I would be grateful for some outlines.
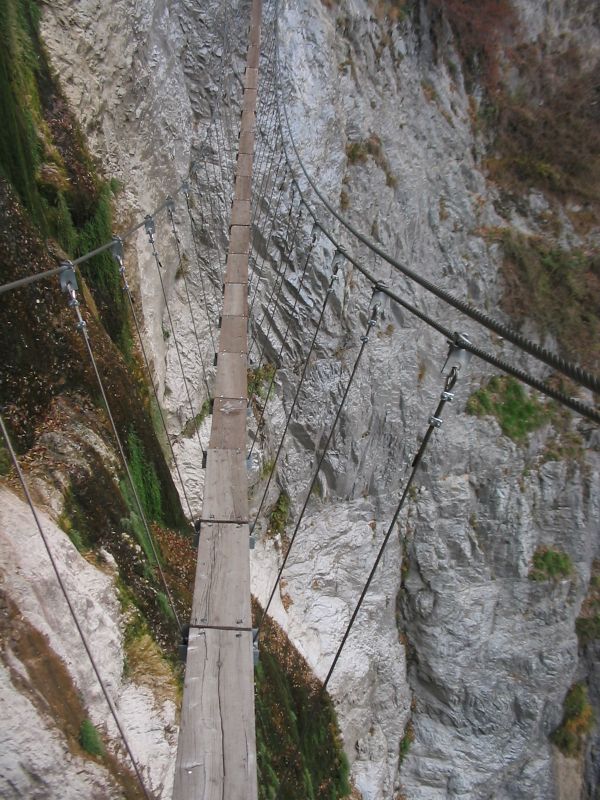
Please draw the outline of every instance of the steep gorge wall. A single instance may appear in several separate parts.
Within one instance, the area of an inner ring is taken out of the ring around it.
[[[549,425],[518,444],[503,434],[497,420],[464,415],[465,401],[489,373],[474,363],[431,449],[414,499],[388,552],[332,683],[355,783],[365,798],[415,797],[559,797],[548,736],[561,720],[563,695],[579,675],[575,623],[598,548],[597,445],[589,428],[578,425],[585,451],[572,462],[545,456],[558,435]],[[338,6],[315,1],[285,3],[280,28],[293,131],[308,168],[332,202],[347,205],[346,213],[388,250],[476,303],[495,310],[500,302],[499,253],[476,230],[504,225],[478,159],[482,141],[474,138],[470,103],[461,74],[434,58],[426,5],[398,23],[375,17],[372,7],[358,0]],[[324,676],[401,490],[405,469],[438,395],[446,343],[403,313],[391,308],[378,334],[373,335],[321,481],[323,498],[311,504],[286,574],[285,599],[273,612],[320,677]],[[62,1],[47,9],[44,30],[56,65],[65,76],[67,91],[110,170],[125,182],[123,207],[147,210],[158,204],[165,184],[176,185],[188,169],[188,147],[200,140],[214,94],[215,42],[193,3],[104,4],[90,0],[75,7]],[[309,480],[317,442],[323,440],[357,348],[369,297],[368,288],[346,270],[337,292],[278,475],[297,511]],[[128,255],[141,273],[140,290],[155,366],[175,431],[186,419],[172,345],[162,337],[164,310],[142,234]],[[567,581],[537,583],[527,579],[533,553],[541,544],[567,551],[575,568]],[[542,18],[557,36],[570,26],[596,40],[563,5],[550,4],[551,16],[533,4],[521,4],[531,37]],[[265,460],[277,439],[296,379],[282,368],[269,421]],[[375,265],[381,278],[448,324],[456,325],[456,316],[382,265]],[[319,304],[331,248],[319,239],[316,274],[307,287],[299,315],[306,322]],[[280,552],[266,539],[255,553],[255,591],[262,600],[271,586]],[[170,291],[186,352],[193,353],[192,334],[171,269]],[[349,158],[346,144],[366,142],[375,134],[385,157]],[[510,210],[510,222],[524,231],[537,231],[531,208]],[[308,323],[294,331],[289,356],[299,360],[312,330]],[[415,739],[400,768],[400,750],[409,717]],[[186,475],[199,475],[197,451],[185,458]],[[462,321],[459,327],[483,345],[481,332]],[[282,308],[291,308],[290,285]]]

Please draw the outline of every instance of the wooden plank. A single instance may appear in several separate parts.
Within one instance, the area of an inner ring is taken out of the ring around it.
[[[210,448],[207,452],[207,466],[205,476],[203,507],[201,518],[207,522],[218,520],[226,522],[248,522],[248,502],[246,460],[245,441],[240,443],[240,449],[215,450]]]
[[[242,175],[236,177],[235,183],[234,198],[236,199],[249,200],[251,196],[251,178],[247,176],[240,176]]]
[[[244,131],[240,134],[239,143],[239,153],[254,153],[255,135],[254,129],[248,131]]]
[[[224,279],[224,284],[233,283],[247,283],[248,275],[248,257],[244,254],[229,254],[227,258],[226,267],[226,271]],[[233,313],[224,311],[223,313]]]
[[[251,213],[250,204],[250,200],[234,200],[233,202],[231,214],[231,225],[236,225],[249,226]]]
[[[250,231],[249,226],[232,225],[230,229],[229,253],[248,254],[249,248]]]
[[[214,398],[224,398],[247,399],[247,359],[246,354],[224,353],[219,356],[217,373],[215,381]]]
[[[253,154],[239,154],[237,159],[236,168],[236,175],[248,176],[252,176]]]
[[[223,315],[221,324],[219,340],[219,358],[221,354],[230,353],[247,353],[247,337],[248,321],[246,317],[242,317],[237,315],[233,316]]]
[[[249,548],[249,526],[245,524],[222,524],[202,523],[201,527],[191,620],[191,626],[205,627],[252,628],[250,597],[249,591],[235,591],[234,587],[250,587]]]
[[[248,47],[247,66],[250,68],[258,68],[259,64],[259,46],[255,44]]]
[[[246,68],[245,75],[245,89],[257,89],[258,75],[258,70],[255,68]]]
[[[247,89],[244,93],[243,98],[243,102],[242,107],[243,113],[247,111],[256,112],[257,90],[255,89]]]
[[[252,108],[245,108],[242,113],[240,124],[240,130],[243,131],[251,130],[255,130],[256,125],[256,121],[255,110]]]
[[[175,773],[174,798],[185,800],[250,800],[257,797],[256,759],[253,682],[240,679],[245,675],[252,675],[252,632],[190,629],[184,689],[184,696],[187,701],[183,706]]]
[[[233,316],[237,315],[243,317],[248,317],[248,293],[247,284],[226,283],[225,286],[223,310],[223,317],[228,316]]]

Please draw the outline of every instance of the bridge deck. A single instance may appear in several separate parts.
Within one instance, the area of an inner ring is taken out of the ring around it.
[[[234,192],[216,374],[211,435],[207,455],[200,536],[187,657],[182,710],[173,795],[173,800],[257,800],[257,789],[253,667],[250,592],[248,507],[246,444],[248,283],[248,258],[250,235],[250,206],[260,35],[261,0],[253,0]]]

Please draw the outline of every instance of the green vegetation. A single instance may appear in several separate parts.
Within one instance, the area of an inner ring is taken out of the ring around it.
[[[139,513],[139,510],[132,490],[128,479],[122,479],[119,484],[119,489],[128,510],[130,516],[121,518],[121,526],[124,531],[135,538],[141,547],[150,565],[156,565],[156,560],[152,545],[142,518]],[[138,497],[143,506],[142,500],[138,491]]]
[[[79,734],[79,742],[82,748],[89,754],[95,756],[104,756],[105,750],[101,739],[97,729],[89,719],[84,719],[81,724]]]
[[[165,618],[172,621],[175,621],[175,616],[170,604],[168,598],[166,594],[162,592],[157,592],[157,599],[158,605]]]
[[[9,474],[12,468],[12,462],[8,450],[2,445],[0,445],[0,476],[4,476]]]
[[[413,726],[410,719],[406,727],[405,732],[400,742],[399,753],[399,766],[403,762],[410,749],[411,745],[414,740],[414,731]]]
[[[255,369],[249,369],[247,374],[248,388],[248,398],[256,396],[262,399],[268,399],[266,395],[276,370],[275,364],[266,363]]]
[[[263,628],[260,659],[256,673],[257,752],[260,800],[332,800],[347,797],[350,792],[348,763],[342,748],[334,708],[328,696],[312,675],[308,666],[275,623],[267,619]]]
[[[541,427],[549,418],[543,405],[536,400],[528,397],[522,385],[512,377],[500,377],[496,376],[491,379],[488,384],[475,392],[469,399],[466,407],[467,413],[478,416],[492,415],[496,417],[504,434],[516,442],[523,442],[529,433]]]
[[[581,682],[571,687],[565,698],[563,708],[563,719],[560,726],[551,734],[551,740],[566,756],[575,757],[581,752],[583,744],[594,723],[594,714],[588,699],[587,687]]]
[[[210,399],[206,399],[203,404],[198,414],[194,418],[187,421],[182,431],[182,435],[186,438],[192,438],[200,427],[203,421],[210,415],[211,405]]]
[[[573,566],[570,558],[568,554],[552,548],[545,547],[541,547],[536,549],[532,559],[532,567],[529,573],[529,579],[537,581],[558,580],[569,577],[573,571]]]
[[[502,245],[504,256],[503,271],[505,286],[502,307],[519,320],[533,319],[543,333],[549,333],[556,337],[566,354],[578,357],[581,362],[595,369],[600,363],[600,251],[587,253],[580,250],[563,250],[538,237],[528,237],[509,229],[503,229],[490,235]]]
[[[143,446],[137,434],[132,430],[129,435],[127,441],[129,468],[141,504],[147,518],[152,521],[161,522],[163,518],[161,488],[159,480],[153,465],[147,456]]]
[[[346,155],[349,163],[354,165],[367,162],[369,155],[384,173],[386,177],[386,185],[394,189],[397,185],[397,179],[393,174],[389,163],[384,153],[383,146],[380,138],[375,134],[371,134],[369,138],[362,141],[348,142],[346,146]]]
[[[281,491],[277,500],[271,511],[269,519],[269,524],[267,530],[268,535],[273,537],[285,534],[285,532],[290,512],[290,500],[289,496],[286,492]]]
[[[0,113],[3,123],[0,127],[0,175],[10,182],[42,236],[54,238],[70,258],[75,258],[110,240],[112,233],[112,201],[114,184],[104,182],[97,174],[80,129],[50,68],[48,58],[39,36],[39,8],[35,0],[4,0],[0,4]],[[121,291],[118,266],[107,252],[94,258],[85,269],[102,321],[112,339],[128,358],[131,353],[131,338],[126,304]]]
[[[592,563],[592,575],[589,585],[587,595],[582,605],[580,615],[576,621],[576,631],[580,646],[585,646],[594,641],[600,640],[600,562],[597,560]]]

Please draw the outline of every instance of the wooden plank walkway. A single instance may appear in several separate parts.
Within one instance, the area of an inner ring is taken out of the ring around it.
[[[247,63],[228,252],[213,402],[212,427],[207,455],[198,554],[187,656],[181,720],[172,800],[257,800],[257,789],[252,638],[250,592],[248,502],[246,459],[247,356],[248,342],[248,257],[250,237],[250,209],[262,0],[252,0]]]

